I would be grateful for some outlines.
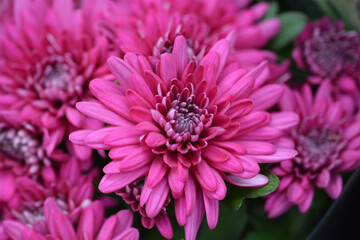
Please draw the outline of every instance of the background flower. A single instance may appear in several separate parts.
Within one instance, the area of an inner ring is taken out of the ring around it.
[[[359,141],[360,125],[360,121],[345,112],[342,105],[338,102],[331,100],[331,86],[328,80],[322,83],[315,96],[313,97],[309,85],[304,85],[301,91],[294,91],[288,88],[287,89],[280,103],[281,110],[292,111],[298,112],[300,116],[300,122],[298,126],[290,130],[288,135],[299,154],[291,160],[284,161],[273,168],[274,173],[279,176],[281,183],[278,189],[268,197],[265,208],[269,213],[269,217],[276,217],[283,213],[294,205],[298,205],[301,212],[306,212],[309,208],[312,202],[315,187],[324,188],[328,195],[332,198],[337,198],[341,191],[342,187],[342,183],[341,172],[354,170],[360,163],[360,146]]]

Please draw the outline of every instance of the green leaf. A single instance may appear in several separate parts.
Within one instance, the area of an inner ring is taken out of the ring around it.
[[[264,169],[259,172],[264,175],[269,179],[269,183],[266,185],[262,187],[239,187],[232,185],[228,185],[228,193],[225,199],[224,198],[224,203],[228,205],[231,208],[236,211],[241,207],[242,203],[245,198],[256,198],[264,196],[276,190],[280,183],[278,177],[269,170],[268,169]]]
[[[273,1],[269,3],[269,8],[267,12],[266,13],[263,18],[266,19],[273,18],[277,16],[279,9],[279,4],[280,3],[276,2]]]
[[[242,196],[246,198],[256,198],[264,196],[269,194],[277,189],[277,188],[280,184],[278,177],[269,170],[268,169],[265,169],[260,171],[260,173],[264,175],[269,179],[269,183],[266,185],[262,187],[252,188],[248,188],[250,187],[245,188],[241,187],[240,191]]]
[[[279,15],[279,18],[281,22],[282,26],[280,31],[276,37],[270,42],[269,47],[271,49],[275,51],[277,51],[285,47],[293,41],[301,32],[304,28],[307,22],[308,18],[305,14],[298,12],[292,11],[294,12],[286,12]]]

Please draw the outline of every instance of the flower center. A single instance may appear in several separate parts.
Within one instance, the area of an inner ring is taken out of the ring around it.
[[[63,56],[56,55],[52,56],[46,57],[39,63],[36,66],[36,72],[34,76],[28,80],[28,84],[33,87],[38,95],[39,99],[46,99],[52,104],[55,109],[60,108],[63,104],[73,100],[75,105],[75,101],[82,93],[83,77],[77,73],[78,68],[69,55],[65,53]]]
[[[42,221],[45,221],[44,210],[44,201],[26,201],[17,209],[12,209],[11,212],[15,218],[16,218],[25,225],[31,228],[38,228],[40,229],[35,229],[33,230],[38,230],[39,232],[43,232],[42,224],[36,224]],[[69,211],[68,207],[66,203],[63,199],[59,198],[55,198],[55,200],[61,211],[64,215],[68,215]]]
[[[171,104],[171,108],[168,113],[166,117],[171,126],[171,131],[167,130],[167,136],[171,138],[177,142],[184,142],[189,141],[192,135],[198,135],[203,129],[203,123],[207,110],[199,108],[197,105],[192,103],[194,98],[192,94],[186,101],[182,102],[180,99],[180,95],[178,93],[177,99],[173,100]]]
[[[24,129],[14,130],[16,129],[0,129],[0,151],[5,157],[21,162],[37,162],[39,158],[44,154],[40,149],[40,144],[39,140],[28,131]]]
[[[301,165],[301,168],[307,171],[316,171],[322,168],[327,167],[331,168],[338,164],[339,160],[339,153],[344,144],[339,141],[340,137],[339,132],[327,129],[320,131],[316,129],[312,129],[311,131],[306,134],[299,136],[297,145],[297,149],[300,154],[295,158],[295,162]]]
[[[337,32],[333,30],[329,30],[328,32],[324,32],[319,35],[316,31],[311,41],[307,45],[306,52],[310,61],[310,67],[314,72],[323,76],[327,76],[334,77],[341,71],[345,68],[352,68],[356,67],[360,57],[356,53],[359,43],[357,36],[353,34],[344,32]]]
[[[139,206],[140,200],[140,198],[145,179],[144,177],[143,177],[136,180],[125,187],[119,190],[116,194],[122,197],[127,204],[131,205],[132,209],[135,211],[140,211],[141,209],[140,204]],[[142,215],[144,213],[145,215],[145,211],[141,211]]]

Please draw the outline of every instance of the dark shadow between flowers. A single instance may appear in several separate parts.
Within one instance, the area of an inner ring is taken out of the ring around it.
[[[352,175],[352,176],[348,181],[342,193],[339,197],[332,205],[323,218],[306,240],[320,240],[324,239],[328,240],[335,239],[354,239],[358,234],[360,223],[360,167]]]

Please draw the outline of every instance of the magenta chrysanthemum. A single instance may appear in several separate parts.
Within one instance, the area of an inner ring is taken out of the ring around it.
[[[4,185],[0,190],[0,201],[10,201],[15,191],[15,180],[17,177],[26,176],[39,181],[48,182],[55,180],[55,171],[53,167],[58,162],[64,161],[69,158],[68,154],[59,149],[56,148],[59,142],[55,138],[51,138],[47,129],[43,128],[39,128],[22,120],[19,112],[11,110],[0,110],[0,177],[1,181]]]
[[[126,27],[122,26],[118,29],[117,34],[121,48],[125,52],[141,53],[143,55],[149,57],[152,64],[156,64],[161,54],[166,53],[171,53],[175,38],[180,35],[184,36],[186,40],[188,54],[190,58],[199,62],[203,57],[218,40],[225,37],[229,39],[234,48],[231,60],[235,60],[242,68],[251,69],[267,59],[272,64],[271,81],[277,80],[284,81],[288,79],[288,74],[285,74],[289,64],[286,62],[278,67],[275,63],[278,57],[274,53],[260,49],[280,30],[280,21],[274,18],[265,20],[261,20],[268,8],[268,4],[263,2],[249,6],[249,1],[243,2],[211,0],[211,1],[198,0],[194,1],[186,0],[157,0],[151,1],[137,0],[129,2],[129,22]],[[115,13],[114,17],[120,15]]]
[[[329,18],[324,18],[319,21],[314,23],[310,22],[295,42],[296,47],[293,52],[293,57],[299,67],[304,70],[309,72],[308,81],[313,84],[319,84],[329,78],[334,86],[333,91],[333,96],[341,102],[347,112],[353,113],[360,109],[360,39],[358,33],[354,31],[345,31],[342,22],[332,23]]]
[[[131,227],[133,220],[132,213],[128,210],[123,210],[107,219],[104,218],[104,209],[102,205],[99,201],[94,201],[81,212],[75,221],[69,218],[63,211],[60,204],[53,198],[47,198],[41,211],[43,215],[41,219],[42,223],[37,226],[38,228],[33,227],[14,220],[7,220],[3,222],[3,230],[6,237],[15,240],[34,240],[57,239],[62,240],[105,239],[114,240],[118,239],[127,240],[135,240],[139,239],[139,233],[137,229]]]
[[[224,179],[236,185],[247,187],[265,185],[269,180],[259,173],[259,162],[276,162],[293,158],[297,152],[287,147],[278,147],[278,142],[281,137],[281,130],[294,126],[298,119],[296,114],[286,112],[270,114],[264,111],[275,104],[283,94],[282,86],[274,84],[262,86],[269,74],[264,63],[250,73],[233,64],[226,66],[230,43],[222,39],[212,47],[199,64],[189,60],[186,39],[179,35],[175,40],[172,52],[163,54],[154,71],[145,56],[128,53],[123,60],[113,57],[109,59],[109,66],[120,85],[103,79],[93,80],[90,85],[91,91],[100,102],[79,102],[76,107],[84,114],[110,125],[98,130],[82,130],[71,134],[70,138],[73,142],[98,149],[110,149],[109,155],[113,160],[104,169],[105,175],[98,186],[104,193],[117,192],[122,196],[137,195],[139,191],[130,190],[138,179],[144,179],[144,183],[136,186],[141,188],[140,207],[145,208],[145,217],[154,219],[161,233],[168,238],[172,238],[172,231],[163,227],[171,227],[167,215],[162,214],[170,195],[174,198],[177,221],[181,226],[185,226],[185,238],[194,240],[205,210],[210,228],[214,228],[217,224],[218,212],[218,201],[223,199],[227,193]]]
[[[342,22],[339,22],[332,24],[330,19],[324,18],[317,22],[310,22],[295,42],[296,47],[293,53],[294,58],[299,67],[305,70],[308,70],[313,77],[308,78],[310,81],[318,84],[324,78],[335,79],[344,74],[350,74],[357,73],[360,62],[360,40],[358,34],[355,32],[345,31]]]
[[[63,213],[73,222],[78,219],[82,209],[88,206],[93,198],[93,194],[94,190],[92,184],[92,180],[90,175],[81,175],[81,171],[79,165],[75,159],[71,159],[62,165],[56,180],[49,182],[45,182],[35,181],[27,177],[18,177],[14,183],[16,194],[12,197],[11,201],[6,202],[2,207],[1,212],[2,217],[1,220],[16,220],[33,229],[42,234],[46,234],[46,230],[44,230],[44,219],[43,208],[45,201],[48,197],[54,198]]]
[[[301,212],[305,212],[310,208],[314,193],[314,187],[324,188],[331,198],[337,198],[341,191],[342,187],[342,179],[340,173],[346,171],[350,171],[356,168],[360,163],[360,120],[353,117],[345,112],[343,106],[338,102],[332,100],[330,95],[332,90],[330,83],[326,80],[320,87],[314,98],[310,88],[307,84],[299,92],[287,89],[280,103],[281,110],[298,112],[300,116],[300,121],[299,125],[288,132],[288,136],[298,153],[296,157],[291,160],[282,162],[273,168],[275,174],[279,176],[281,183],[279,187],[267,200],[265,208],[269,213],[269,217],[275,217],[280,215],[289,209],[292,205],[298,205]]]
[[[100,127],[99,123],[84,117],[74,109],[76,102],[85,99],[90,99],[88,88],[89,81],[96,77],[102,77],[108,74],[106,63],[107,57],[112,54],[106,37],[101,34],[102,30],[98,21],[99,11],[91,0],[80,9],[74,8],[72,0],[57,0],[53,1],[39,0],[27,0],[25,1],[15,1],[14,16],[10,18],[1,26],[3,33],[0,37],[0,62],[1,104],[0,108],[20,110],[22,118],[39,126],[49,129],[57,139],[63,139],[65,134],[77,129],[95,128]],[[92,152],[84,147],[74,146],[69,146],[71,151],[81,160],[88,161]],[[87,168],[90,162],[84,163]]]

